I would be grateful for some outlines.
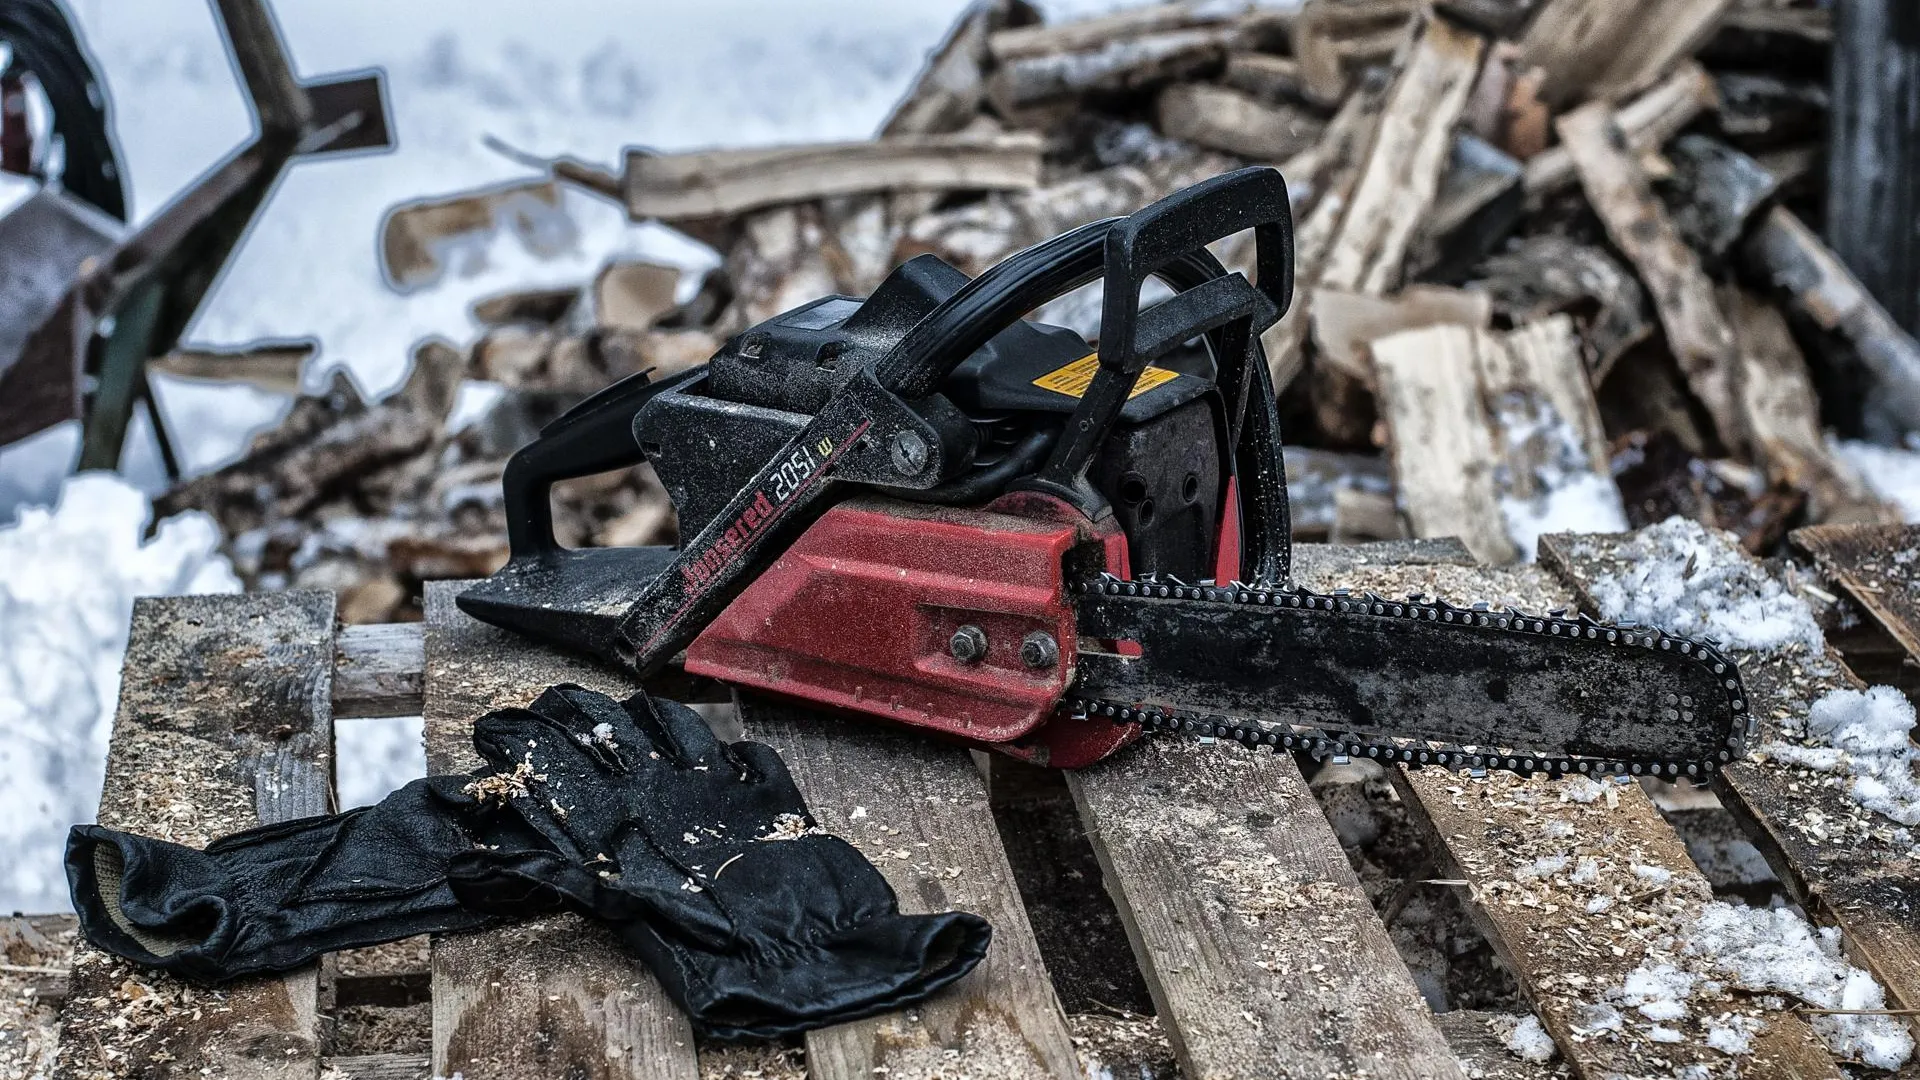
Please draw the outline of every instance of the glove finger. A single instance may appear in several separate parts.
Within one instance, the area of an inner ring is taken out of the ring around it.
[[[447,880],[457,900],[470,910],[496,915],[529,916],[566,909],[593,910],[595,887],[593,876],[573,861],[553,852],[523,850],[507,852],[481,849],[459,853],[448,861]]]
[[[684,767],[721,764],[728,759],[727,750],[698,713],[684,704],[663,698],[651,698],[642,691],[627,699],[623,705],[639,727],[653,736],[660,752]]]
[[[800,801],[797,787],[784,760],[774,748],[764,743],[749,740],[733,743],[729,748],[734,757],[749,773],[748,782],[767,785],[783,792],[791,792],[795,803]]]

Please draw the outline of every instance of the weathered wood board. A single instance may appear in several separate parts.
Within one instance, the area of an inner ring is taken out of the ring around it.
[[[1401,770],[1392,773],[1405,807],[1433,839],[1440,878],[1467,882],[1473,901],[1468,908],[1514,974],[1564,1056],[1581,1076],[1672,1075],[1690,1065],[1719,1066],[1727,1057],[1705,1045],[1703,1029],[1678,1044],[1651,1040],[1651,1022],[1629,1023],[1617,1038],[1580,1033],[1587,1012],[1644,962],[1658,962],[1659,939],[1695,920],[1713,893],[1680,839],[1637,785],[1596,784],[1582,777],[1558,781],[1496,773],[1480,779],[1439,769]],[[1538,567],[1497,568],[1458,563],[1426,566],[1362,561],[1352,549],[1303,547],[1294,574],[1302,586],[1322,591],[1342,587],[1394,596],[1420,592],[1461,604],[1478,601],[1536,611],[1573,606],[1573,591]],[[1803,1019],[1734,1002],[1730,1010],[1765,1021],[1771,1030],[1756,1043],[1754,1075],[1839,1076],[1834,1064]]]
[[[884,874],[907,912],[965,910],[983,916],[994,928],[987,958],[962,981],[914,1008],[809,1033],[806,1038],[809,1074],[817,1080],[869,1080],[873,1077],[930,1079],[950,1075],[1073,1078],[1080,1072],[1063,1013],[1044,966],[989,808],[986,783],[966,751],[908,732],[742,694],[739,707],[746,737],[774,746],[789,766],[816,819],[823,827],[858,847]]]
[[[1920,526],[1906,525],[1859,526],[1831,525],[1800,529],[1791,534],[1792,542],[1806,552],[1905,649],[1909,656],[1920,662]]]
[[[1172,739],[1149,739],[1096,766],[1070,773],[1068,780],[1161,1019],[1189,1080],[1347,1076],[1456,1078],[1463,1076],[1317,803],[1290,756]]]
[[[329,811],[335,599],[331,593],[305,592],[139,599],[135,604],[98,823],[197,847],[238,830]],[[230,1076],[313,1080],[318,1074],[317,967],[238,982],[215,993],[132,965],[83,944],[76,949],[62,1021],[59,1078]]]
[[[422,623],[389,623],[342,626],[334,640],[335,665],[332,686],[332,707],[334,719],[419,715],[422,709],[425,662],[425,629]]]
[[[433,1075],[488,1080],[559,1076],[590,1080],[645,1077],[649,1080],[690,1080],[698,1075],[692,1029],[655,980],[605,929],[580,916],[562,915],[478,933],[437,937],[432,944]],[[429,774],[461,773],[480,764],[470,742],[471,722],[492,709],[527,705],[550,685],[567,681],[624,698],[634,688],[619,675],[469,618],[453,604],[463,582],[433,582],[428,584],[424,714]]]
[[[1920,863],[1900,826],[1853,801],[1846,778],[1790,767],[1763,752],[1767,742],[1790,736],[1786,725],[1803,722],[1812,702],[1833,691],[1861,689],[1861,684],[1830,647],[1811,653],[1798,643],[1770,653],[1728,649],[1738,662],[1760,731],[1749,743],[1749,757],[1722,770],[1718,786],[1723,802],[1741,820],[1791,894],[1819,920],[1840,926],[1847,940],[1849,957],[1881,980],[1894,1007],[1920,1007]],[[1624,574],[1621,536],[1558,535],[1542,539],[1540,559],[1573,586],[1584,610],[1596,609],[1591,588],[1599,578]]]

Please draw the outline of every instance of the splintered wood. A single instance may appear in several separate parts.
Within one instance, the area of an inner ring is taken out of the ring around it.
[[[1135,749],[1067,777],[1161,1018],[1189,1080],[1358,1076],[1390,1078],[1464,1078],[1293,759],[1225,744],[1210,746],[1174,740],[1149,740]]]
[[[1553,499],[1587,499],[1596,514],[1612,514],[1624,525],[1624,513],[1609,473],[1604,435],[1569,318],[1558,315],[1507,334],[1458,325],[1435,326],[1382,337],[1371,344],[1382,416],[1389,428],[1395,479],[1416,537],[1458,536],[1483,561],[1505,563],[1522,557]]]
[[[334,597],[327,592],[278,593],[137,600],[98,820],[103,825],[198,847],[233,831],[327,812],[330,808]],[[278,977],[249,978],[214,991],[142,969],[84,944],[76,947],[61,1025],[58,1077],[224,1077],[311,1079],[318,1071],[317,967],[309,966]]]
[[[809,1033],[806,1039],[809,1074],[817,1080],[935,1080],[954,1075],[1068,1080],[1081,1074],[1061,1006],[1047,975],[988,806],[986,783],[965,751],[869,723],[842,719],[818,710],[743,696],[740,716],[748,738],[774,746],[788,764],[812,812],[823,828],[855,845],[881,870],[908,913],[964,909],[986,918],[993,927],[992,946],[980,965],[952,988],[910,1009]]]
[[[1612,108],[1595,102],[1563,117],[1556,124],[1591,201],[1615,244],[1632,260],[1646,282],[1671,347],[1690,386],[1715,422],[1721,442],[1734,451],[1745,449],[1746,434],[1733,393],[1738,357],[1733,333],[1716,302],[1711,284],[1695,255],[1679,237],[1638,162],[1627,151]]]
[[[1823,570],[1844,588],[1915,661],[1920,661],[1920,526],[1899,525],[1869,526],[1835,524],[1810,527],[1791,534],[1793,543],[1813,556]]]
[[[1581,1076],[1680,1075],[1689,1065],[1722,1068],[1729,1058],[1705,1042],[1711,1027],[1760,1030],[1741,1075],[1840,1076],[1803,1018],[1729,994],[1662,1021],[1635,1012],[1624,984],[1637,970],[1682,962],[1671,936],[1698,919],[1713,893],[1679,838],[1638,786],[1599,783],[1580,776],[1557,781],[1495,774],[1480,779],[1439,769],[1395,770],[1394,778],[1403,802],[1443,855],[1436,875],[1470,891],[1470,910],[1514,973],[1562,1052]],[[1337,586],[1395,596],[1418,592],[1462,604],[1479,601],[1537,611],[1572,606],[1573,591],[1539,568],[1486,568],[1458,562],[1426,566],[1364,558],[1363,549],[1303,547],[1295,578],[1304,587],[1323,590]]]
[[[1613,99],[1640,90],[1666,73],[1676,62],[1691,54],[1714,28],[1733,0],[1546,0],[1519,42],[1524,60],[1547,74],[1540,96],[1556,107],[1584,98]]]
[[[1816,701],[1864,687],[1829,645],[1811,652],[1803,641],[1769,649],[1728,649],[1738,663],[1759,732],[1748,740],[1748,756],[1723,770],[1718,786],[1724,802],[1746,826],[1794,896],[1814,917],[1841,927],[1851,960],[1872,972],[1887,989],[1890,1007],[1920,1007],[1920,876],[1920,862],[1907,829],[1854,798],[1850,777],[1788,763],[1775,747],[1807,746],[1809,713]],[[1541,557],[1576,588],[1583,610],[1595,608],[1593,587],[1603,580],[1627,580],[1640,562],[1631,537],[1562,535],[1543,539]],[[1722,537],[1716,557],[1752,558]],[[1802,600],[1782,597],[1783,612]],[[1756,574],[1767,573],[1756,561],[1751,563]]]
[[[436,937],[432,945],[433,1075],[495,1080],[562,1075],[588,1080],[644,1077],[653,1080],[693,1080],[698,1075],[693,1034],[685,1017],[667,998],[652,975],[602,926],[576,915],[559,915],[479,933]],[[492,709],[527,706],[548,686],[567,681],[621,698],[636,688],[603,669],[469,618],[453,604],[461,582],[434,582],[428,587],[424,714],[429,773],[465,772],[481,763],[471,744],[471,722]]]

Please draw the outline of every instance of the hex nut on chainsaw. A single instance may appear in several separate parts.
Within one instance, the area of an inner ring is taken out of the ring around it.
[[[950,639],[949,646],[951,654],[963,663],[973,663],[984,659],[988,651],[988,640],[984,631],[976,625],[966,624],[957,629]]]
[[[1051,668],[1058,662],[1059,650],[1056,640],[1044,631],[1035,631],[1026,635],[1021,647],[1021,659],[1030,669],[1041,670]]]

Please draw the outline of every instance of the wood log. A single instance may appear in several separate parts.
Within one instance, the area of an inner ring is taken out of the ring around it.
[[[1325,540],[1334,526],[1340,492],[1351,491],[1366,495],[1384,495],[1391,499],[1392,485],[1388,462],[1382,456],[1344,453],[1303,446],[1288,446],[1283,455],[1289,498],[1290,520],[1296,540]]]
[[[247,458],[176,486],[155,502],[162,516],[198,508],[214,516],[228,536],[236,536],[272,522],[298,517],[345,488],[359,485],[363,497],[372,496],[366,485],[369,475],[428,452],[444,438],[444,427],[466,369],[466,357],[443,341],[431,338],[415,349],[412,370],[402,389],[369,409],[338,379],[330,392],[300,400],[278,430],[256,440]]]
[[[1583,185],[1611,240],[1626,254],[1646,283],[1670,346],[1691,389],[1711,416],[1722,444],[1736,453],[1745,448],[1746,438],[1733,392],[1738,360],[1731,329],[1717,306],[1710,282],[1693,252],[1684,244],[1654,194],[1646,174],[1629,152],[1609,106],[1595,102],[1561,118],[1556,126],[1573,157]]]
[[[1606,439],[1569,318],[1556,316],[1503,335],[1464,326],[1433,326],[1381,338],[1372,343],[1382,417],[1389,430],[1396,489],[1416,537],[1458,536],[1481,561],[1511,562],[1528,552],[1545,527],[1570,514],[1624,528],[1625,514],[1610,476]]]
[[[1223,84],[1265,102],[1304,100],[1304,83],[1298,60],[1256,52],[1236,52],[1228,55],[1221,79]]]
[[[1733,0],[1548,0],[1532,21],[1519,43],[1526,62],[1547,72],[1541,97],[1557,109],[1583,99],[1617,100],[1646,88],[1667,75],[1709,37]]]
[[[149,362],[148,371],[177,378],[244,384],[271,393],[298,395],[302,386],[302,368],[317,350],[318,342],[312,339],[300,340],[260,342],[232,349],[203,349],[181,348]]]
[[[615,260],[604,265],[596,275],[591,290],[595,323],[599,326],[641,332],[650,330],[659,318],[674,308],[680,271],[677,267],[640,260]]]
[[[1039,184],[1041,140],[1027,133],[902,136],[874,142],[837,143],[744,150],[711,150],[674,154],[628,153],[622,185],[629,218],[670,220],[714,218],[775,205],[805,202],[829,196],[893,190],[997,190],[1033,188]]]
[[[1299,63],[1305,91],[1310,99],[1329,106],[1341,102],[1358,71],[1370,65],[1382,63],[1394,55],[1405,41],[1418,5],[1408,0],[1308,0],[1300,8],[1293,30],[1293,49]]]
[[[1889,225],[1920,221],[1920,193],[1913,179],[1920,174],[1920,112],[1913,106],[1920,89],[1920,9],[1902,0],[1854,0],[1836,7],[1826,220],[1822,232],[1837,256],[1901,328],[1920,334],[1920,245],[1909,228],[1891,232]]]
[[[879,130],[880,138],[950,133],[962,129],[977,116],[984,99],[989,35],[1006,23],[1012,5],[1006,0],[977,0],[967,8],[949,30],[943,41],[931,52],[911,88],[896,103]]]
[[[1814,522],[1859,523],[1898,522],[1899,513],[1874,496],[1854,466],[1831,452],[1819,422],[1818,399],[1804,359],[1778,309],[1754,293],[1738,286],[1721,286],[1719,300],[1737,335],[1741,368],[1736,380],[1744,421],[1752,436],[1750,449],[1773,483],[1807,493],[1809,518]]]
[[[1093,93],[1117,93],[1140,92],[1205,71],[1217,71],[1223,66],[1227,49],[1236,39],[1230,23],[1214,26],[1198,26],[1112,40],[1086,51],[1041,53],[1005,60],[988,80],[987,95],[1001,117],[1011,117],[1020,111]]]
[[[1830,97],[1828,85],[1817,77],[1790,78],[1763,72],[1721,72],[1713,76],[1720,101],[1716,122],[1720,132],[1744,148],[1755,152],[1803,140],[1823,138],[1827,135]]]
[[[1406,521],[1399,512],[1394,496],[1390,493],[1344,488],[1334,492],[1334,517],[1328,542],[1345,545],[1377,541],[1404,539],[1410,536]]]
[[[1665,153],[1674,171],[1660,187],[1660,195],[1668,207],[1676,230],[1684,241],[1710,265],[1719,266],[1746,232],[1751,219],[1778,193],[1779,181],[1753,158],[1726,143],[1705,135],[1690,132],[1675,139]]]
[[[1372,387],[1375,379],[1368,347],[1376,340],[1399,332],[1437,325],[1458,325],[1483,329],[1490,327],[1492,304],[1487,294],[1430,285],[1412,285],[1389,299],[1326,287],[1315,290],[1311,313],[1311,326],[1317,359]]]
[[[1135,8],[1086,19],[997,30],[988,37],[988,53],[1000,64],[1026,58],[1097,50],[1121,40],[1201,26],[1216,25],[1232,21],[1242,14],[1232,6],[1205,0],[1184,0],[1180,2]]]
[[[1186,154],[1143,165],[1122,165],[1079,176],[1032,191],[997,195],[948,211],[927,215],[909,225],[894,258],[899,261],[928,251],[976,276],[1008,254],[1090,221],[1136,210],[1170,193],[1235,166],[1231,160],[1208,154]],[[809,292],[791,290],[796,299],[809,299],[827,290],[816,287]],[[779,242],[780,252],[809,250],[805,244],[791,247],[783,240]],[[832,273],[822,265],[816,272],[830,282]],[[766,304],[769,316],[787,308]]]
[[[1201,83],[1178,83],[1163,89],[1156,103],[1157,126],[1164,134],[1210,149],[1234,154],[1253,162],[1283,162],[1319,141],[1325,124],[1305,108],[1269,105],[1239,91]]]
[[[454,257],[465,252],[464,262],[472,262],[472,253],[500,230],[510,231],[536,254],[557,254],[577,240],[578,228],[562,209],[560,189],[554,180],[504,184],[475,192],[410,201],[387,210],[380,225],[380,255],[382,274],[395,291],[408,292],[431,285],[445,276]]]
[[[1816,328],[1823,361],[1833,368],[1857,361],[1866,376],[1867,385],[1858,389],[1860,401],[1848,404],[1858,422],[1887,441],[1896,441],[1905,432],[1920,429],[1920,347],[1805,224],[1783,206],[1768,211],[1743,247],[1743,259],[1750,270],[1765,279],[1797,315]]]
[[[1408,253],[1406,276],[1438,281],[1457,281],[1466,275],[1471,268],[1501,246],[1519,225],[1525,211],[1522,162],[1465,130],[1455,133],[1431,210],[1420,224]]]
[[[485,328],[513,324],[551,326],[566,317],[580,298],[582,291],[578,286],[553,287],[515,290],[484,297],[474,302],[470,309],[473,318]]]
[[[1390,90],[1373,139],[1361,163],[1353,189],[1335,228],[1313,286],[1382,296],[1397,287],[1417,227],[1434,201],[1457,121],[1477,75],[1485,40],[1436,16],[1422,26],[1410,56]],[[1336,444],[1357,444],[1369,437],[1372,419],[1352,404],[1358,389],[1338,371],[1316,369],[1313,394],[1321,429]]]
[[[1631,152],[1641,156],[1656,151],[1703,111],[1718,107],[1719,98],[1714,78],[1697,64],[1683,63],[1673,74],[1621,106],[1615,117]],[[1563,145],[1546,149],[1526,161],[1525,186],[1530,196],[1536,199],[1577,182],[1577,175],[1571,154]]]
[[[1601,248],[1584,245],[1558,234],[1540,234],[1525,237],[1513,250],[1487,259],[1476,271],[1476,279],[1465,287],[1488,293],[1495,312],[1511,324],[1521,324],[1563,312],[1573,314],[1578,321],[1592,385],[1600,386],[1622,355],[1652,334],[1654,326],[1646,311],[1645,292],[1630,270]]]
[[[1509,41],[1495,40],[1461,119],[1464,129],[1513,157],[1524,160],[1544,151],[1551,135],[1551,112],[1538,96],[1545,73],[1526,65],[1517,46]]]

